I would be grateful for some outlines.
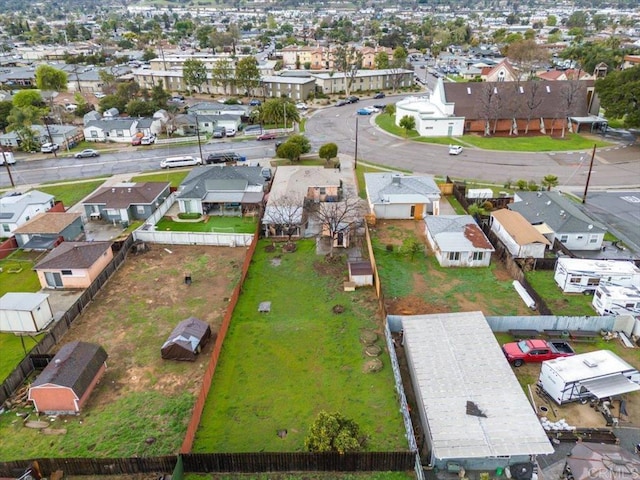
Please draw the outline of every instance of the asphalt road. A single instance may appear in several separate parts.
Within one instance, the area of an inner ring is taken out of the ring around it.
[[[495,183],[524,179],[539,182],[545,175],[552,174],[559,176],[561,189],[579,190],[586,184],[591,151],[532,153],[487,151],[468,147],[459,156],[449,156],[447,147],[412,141],[387,134],[375,125],[374,116],[357,116],[357,109],[373,104],[394,102],[403,96],[396,96],[378,100],[368,99],[350,105],[320,109],[311,114],[306,124],[306,132],[315,150],[329,141],[338,144],[340,154],[355,156],[357,127],[358,160],[395,168],[459,179],[473,179]],[[58,157],[35,155],[28,160],[21,154],[12,170],[16,185],[27,185],[99,176],[154,170],[158,169],[160,161],[167,156],[190,154],[199,155],[198,145],[147,148],[123,145],[121,150],[104,154],[97,158],[76,159],[61,151]],[[628,145],[624,143],[614,147],[597,150],[589,186],[595,188],[640,188],[640,144]],[[274,156],[274,141],[259,142],[254,139],[241,140],[213,141],[202,145],[203,156],[215,151],[235,151],[256,162]],[[0,167],[0,187],[10,186],[9,178],[4,167]]]

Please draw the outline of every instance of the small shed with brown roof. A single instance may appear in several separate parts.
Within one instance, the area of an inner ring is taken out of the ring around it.
[[[49,212],[41,212],[13,231],[19,247],[26,250],[45,250],[53,248],[62,241],[73,241],[82,239],[84,234],[82,215],[79,213],[55,212],[47,211]]]
[[[349,281],[355,283],[356,286],[369,286],[373,285],[373,269],[370,261],[352,261],[348,263],[349,275]]]
[[[493,247],[471,215],[438,215],[438,216],[425,216],[425,231],[428,243],[442,267],[482,267],[489,266]]]
[[[109,187],[102,187],[83,202],[86,217],[90,219],[97,219],[126,224],[136,220],[146,220],[170,194],[170,183],[156,182],[147,182],[143,183],[122,183]]]
[[[161,348],[161,355],[163,359],[167,359],[185,361],[195,361],[197,355],[211,338],[211,330],[209,324],[194,317],[191,317],[180,322],[171,333],[166,341]]]
[[[79,289],[88,288],[110,262],[114,258],[110,242],[63,242],[54,249],[34,267],[40,281],[42,288],[71,289]]]
[[[38,413],[51,414],[74,415],[79,413],[102,376],[106,369],[107,354],[101,346],[86,342],[74,341],[63,346],[33,383],[29,391],[28,399],[34,403],[35,408]]]
[[[501,209],[491,213],[492,222],[491,229],[502,242],[514,258],[525,258],[529,257],[538,258],[544,258],[546,248],[551,246],[550,241],[545,237],[523,217],[520,213],[506,209]]]

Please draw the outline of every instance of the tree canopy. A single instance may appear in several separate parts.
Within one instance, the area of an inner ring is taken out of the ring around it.
[[[197,59],[189,58],[183,63],[183,77],[184,81],[187,86],[196,87],[200,91],[202,86],[207,80],[207,73],[205,65],[203,62]]]
[[[51,66],[44,64],[40,64],[35,71],[35,78],[38,89],[43,90],[48,90],[60,92],[67,90],[67,82],[68,80],[67,73],[62,70],[57,69]]]
[[[600,97],[602,106],[608,118],[623,118],[625,126],[630,127],[640,127],[640,65],[629,69],[609,73],[605,78],[596,81],[596,91]]]
[[[359,426],[353,420],[346,418],[341,414],[337,412],[333,413],[328,413],[322,410],[318,415],[311,427],[308,435],[305,440],[305,446],[308,451],[313,452],[337,452],[342,453],[361,450],[363,444]]]

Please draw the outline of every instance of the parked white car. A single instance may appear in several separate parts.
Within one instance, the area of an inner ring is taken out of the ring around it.
[[[305,103],[301,102],[300,102],[295,105],[297,109],[302,110],[307,110],[308,108],[308,107]]]
[[[449,145],[449,155],[458,155],[463,152],[463,147],[459,145]]]
[[[47,142],[47,143],[41,145],[41,152],[44,153],[52,153],[58,150],[59,150],[59,145],[55,143],[51,143]]]

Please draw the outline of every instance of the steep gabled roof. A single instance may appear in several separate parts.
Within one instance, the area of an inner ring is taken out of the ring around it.
[[[107,354],[101,346],[85,342],[75,341],[63,346],[33,383],[31,388],[48,384],[52,384],[71,388],[80,399],[90,385],[107,358]]]
[[[508,205],[509,209],[520,213],[527,221],[533,225],[545,223],[557,233],[606,233],[606,228],[601,224],[587,215],[573,202],[562,196],[559,192],[545,191],[541,192],[518,192],[516,196],[519,200]]]
[[[83,202],[83,205],[92,204],[102,205],[106,208],[127,208],[133,205],[150,205],[167,189],[170,184],[161,182],[146,182],[144,183],[129,183],[121,184],[110,187],[102,187],[94,194]]]
[[[34,270],[71,269],[86,269],[91,267],[112,245],[108,242],[63,242],[53,250],[41,261],[34,267]]]

